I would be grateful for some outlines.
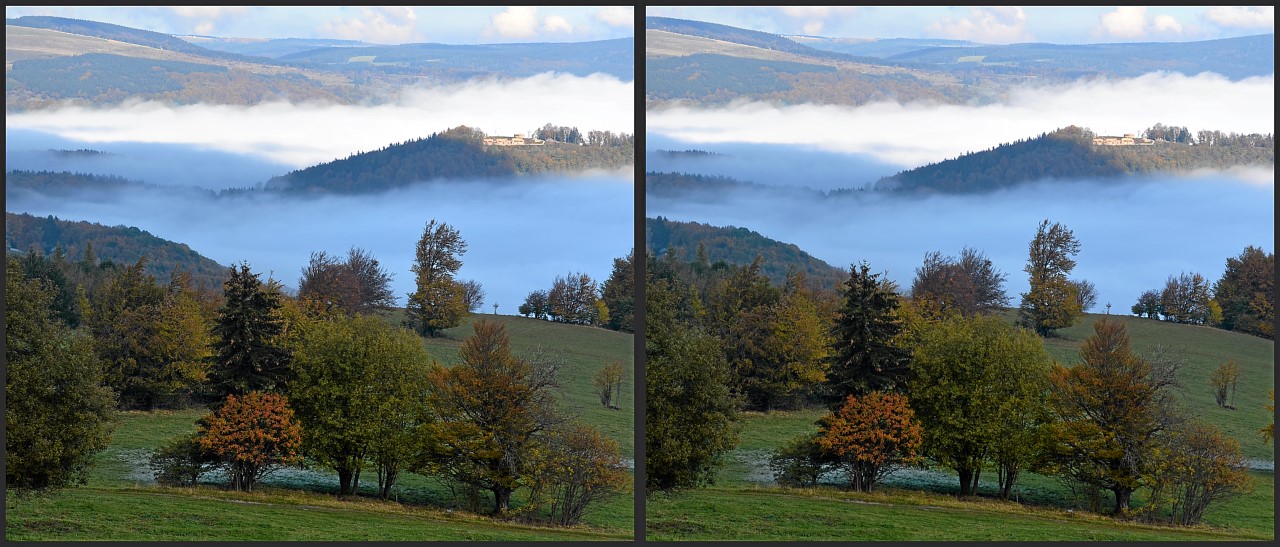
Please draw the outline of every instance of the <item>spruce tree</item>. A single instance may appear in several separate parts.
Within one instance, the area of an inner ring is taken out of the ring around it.
[[[288,378],[291,352],[276,339],[283,330],[283,319],[279,316],[280,294],[273,282],[264,287],[257,274],[251,272],[247,263],[241,263],[238,268],[233,266],[230,277],[224,284],[224,301],[214,328],[215,365],[211,372],[211,383],[219,400],[230,394],[239,396],[254,391],[279,391]]]
[[[863,396],[872,391],[892,391],[900,388],[906,377],[911,356],[908,349],[900,345],[899,337],[905,327],[897,314],[899,302],[893,285],[878,274],[869,274],[869,266],[865,261],[850,268],[850,278],[843,283],[843,298],[832,334],[834,359],[827,372],[828,396],[832,403],[839,404],[849,395]]]

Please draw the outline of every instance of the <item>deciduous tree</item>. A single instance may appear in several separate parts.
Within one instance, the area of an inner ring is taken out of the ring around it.
[[[348,252],[347,259],[342,261],[322,251],[312,253],[308,266],[302,270],[298,292],[299,298],[312,301],[325,310],[336,310],[349,315],[368,312],[395,305],[395,298],[390,286],[392,275],[383,269],[376,258],[362,248],[352,247]]]
[[[84,483],[97,454],[107,447],[116,403],[114,393],[103,385],[103,371],[88,338],[71,330],[54,317],[55,290],[44,280],[25,278],[16,258],[11,255],[6,260],[5,305],[5,479],[6,489],[35,489],[58,488]]]
[[[289,386],[290,401],[303,428],[303,452],[314,461],[337,472],[341,496],[358,492],[360,475],[370,459],[382,459],[380,495],[388,492],[401,465],[412,457],[412,445],[429,419],[426,406],[427,375],[434,366],[418,337],[411,332],[391,326],[379,318],[368,315],[314,322],[301,336],[291,364],[293,378]]]
[[[1083,363],[1070,368],[1055,366],[1049,376],[1053,387],[1049,401],[1059,420],[1052,425],[1054,447],[1059,473],[1112,492],[1115,496],[1115,512],[1119,514],[1129,510],[1132,493],[1147,482],[1147,468],[1162,433],[1168,431],[1180,421],[1171,390],[1176,384],[1176,366],[1167,366],[1174,361],[1155,359],[1159,366],[1134,354],[1130,347],[1129,337],[1122,323],[1101,320],[1094,323],[1095,334],[1083,343],[1080,352]]]
[[[1206,324],[1211,321],[1209,286],[1200,274],[1184,272],[1177,276],[1170,276],[1160,296],[1160,302],[1162,313],[1166,320],[1177,323]]]
[[[895,469],[918,461],[922,440],[922,428],[916,420],[906,397],[895,393],[872,392],[861,397],[850,395],[836,410],[819,420],[818,444],[822,449],[835,455],[846,472],[852,489],[869,493],[876,484]]]
[[[1228,404],[1228,391],[1230,393],[1233,404],[1235,390],[1240,374],[1240,368],[1234,359],[1229,359],[1220,364],[1211,374],[1209,379],[1209,383],[1214,390],[1215,400],[1220,407],[1235,408]]]
[[[1046,218],[1039,226],[1036,234],[1029,246],[1029,260],[1024,270],[1029,274],[1030,287],[1028,292],[1022,294],[1019,317],[1020,323],[1033,329],[1042,336],[1046,336],[1054,330],[1070,326],[1082,313],[1076,287],[1067,277],[1077,263],[1073,258],[1082,248],[1070,229],[1059,223],[1051,224]]]
[[[249,492],[256,483],[280,466],[297,462],[302,440],[300,427],[286,398],[279,394],[253,391],[239,397],[232,393],[216,411],[198,421],[197,434],[201,448],[216,454],[226,467],[232,489]]]
[[[624,372],[622,362],[615,359],[600,369],[593,377],[593,385],[600,397],[601,404],[608,408],[616,408],[614,401],[615,394],[620,397]]]
[[[966,246],[961,252],[960,257],[944,256],[935,251],[926,254],[922,266],[916,269],[916,275],[911,287],[911,299],[932,301],[942,313],[953,309],[965,315],[992,312],[1009,304],[1009,297],[1004,293],[1003,285],[1006,275],[995,268],[991,260],[977,250]]]
[[[431,390],[430,405],[437,419],[430,428],[433,447],[424,468],[430,472],[438,473],[464,484],[491,491],[494,496],[494,514],[508,511],[512,492],[529,484],[538,452],[544,449],[543,434],[564,420],[556,410],[555,395],[557,366],[553,363],[536,363],[511,354],[509,338],[503,325],[482,319],[473,324],[474,334],[463,343],[459,351],[461,362],[453,367],[436,369],[430,374]]]
[[[577,524],[581,519],[588,505],[618,494],[624,486],[628,475],[616,442],[606,437],[593,427],[579,423],[572,423],[555,428],[548,437],[548,457],[545,463],[546,472],[539,480],[541,487],[551,499],[549,514],[552,522],[564,526]]]
[[[1265,252],[1260,248],[1248,245],[1239,256],[1227,259],[1224,274],[1213,286],[1214,299],[1222,308],[1222,328],[1272,338],[1274,326],[1274,254]]]
[[[633,332],[634,316],[634,294],[635,288],[633,267],[634,251],[625,257],[613,259],[613,268],[609,277],[601,287],[601,299],[608,308],[609,312],[608,328],[625,332]]]
[[[915,415],[923,427],[923,451],[942,465],[955,469],[960,477],[960,496],[975,495],[981,469],[988,464],[998,464],[1001,494],[1007,495],[1019,473],[1034,455],[1023,449],[1033,445],[1037,430],[1044,421],[1042,408],[1051,362],[1040,339],[1030,330],[1014,327],[996,316],[958,317],[942,320],[924,333],[914,353],[908,390]]]
[[[423,233],[416,246],[415,261],[411,268],[416,277],[416,291],[409,294],[407,310],[409,324],[421,335],[434,337],[442,330],[458,325],[467,311],[464,288],[454,277],[462,263],[459,257],[467,251],[467,245],[457,230],[444,223],[438,223],[433,219],[425,225]]]

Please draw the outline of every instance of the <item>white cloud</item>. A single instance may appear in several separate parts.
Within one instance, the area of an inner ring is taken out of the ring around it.
[[[1234,6],[1218,6],[1206,10],[1203,14],[1203,18],[1219,26],[1238,28],[1274,28],[1274,6],[1256,6],[1252,7]]]
[[[1166,14],[1151,16],[1147,11],[1147,7],[1129,7],[1123,6],[1099,16],[1099,25],[1093,30],[1092,35],[1097,38],[1134,39],[1145,38],[1152,34],[1171,36],[1186,34],[1182,25],[1174,16]]]
[[[562,33],[571,34],[573,31],[573,26],[568,20],[561,16],[547,16],[544,20],[542,27],[542,31],[548,33]]]
[[[947,17],[925,28],[930,33],[954,39],[968,40],[987,43],[1008,43],[1029,41],[1034,38],[1026,29],[1026,15],[1020,7],[1001,6],[997,7],[969,7],[969,17],[958,19]]]
[[[1128,7],[1122,6],[1111,12],[1101,15],[1099,25],[1095,30],[1095,35],[1119,38],[1140,38],[1146,36],[1146,7]]]
[[[245,6],[176,6],[163,8],[182,19],[191,21],[176,24],[181,27],[185,24],[191,24],[190,28],[197,34],[208,35],[214,32],[217,22],[242,17],[249,13],[249,7]]]
[[[419,41],[423,38],[418,31],[416,14],[411,7],[362,7],[358,16],[349,18],[335,17],[317,29],[321,33],[347,39],[389,44],[395,44]]]
[[[593,18],[607,25],[617,27],[630,27],[634,25],[634,8],[630,6],[610,6],[602,8],[594,13]]]
[[[534,36],[538,25],[536,16],[537,8],[530,6],[511,6],[502,12],[491,16],[491,25],[485,29],[485,36],[494,35],[509,38],[528,38]]]
[[[68,108],[7,115],[6,128],[44,131],[66,138],[91,142],[141,142],[191,144],[218,150],[247,154],[297,167],[302,167],[424,136],[460,125],[477,127],[491,134],[526,133],[547,123],[618,132],[634,133],[634,85],[606,75],[579,76],[547,73],[523,79],[469,81],[454,85],[406,90],[395,104],[372,106],[269,103],[250,106],[196,105],[169,107],[154,102],[136,103],[113,109]]]
[[[647,131],[691,142],[734,142],[808,145],[828,151],[865,154],[907,168],[938,161],[1071,125],[1085,126],[1100,134],[1136,133],[1158,122],[1186,126],[1191,130],[1214,129],[1244,133],[1274,133],[1274,80],[1272,76],[1248,78],[1234,82],[1210,72],[1195,76],[1155,72],[1137,78],[1113,80],[1105,79],[1059,86],[1015,88],[1002,103],[984,106],[875,103],[856,107],[829,105],[802,105],[779,107],[757,102],[737,103],[718,109],[670,108],[650,111],[646,118]]]
[[[828,19],[834,17],[853,13],[857,11],[858,7],[840,6],[788,6],[784,7],[773,8],[787,17],[801,21],[802,32],[809,35],[816,35],[821,33]]]
[[[1179,34],[1183,32],[1183,27],[1172,15],[1159,15],[1154,18],[1152,26],[1156,32]]]

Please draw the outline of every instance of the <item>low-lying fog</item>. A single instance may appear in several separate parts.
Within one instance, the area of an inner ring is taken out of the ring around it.
[[[395,101],[378,105],[335,105],[276,102],[246,106],[204,105],[167,106],[154,102],[130,103],[112,108],[71,107],[6,114],[6,169],[79,170],[137,178],[153,184],[222,188],[251,186],[275,175],[443,131],[463,124],[496,135],[527,133],[546,124],[578,127],[584,134],[590,130],[634,133],[634,83],[599,74],[584,77],[546,72],[529,78],[471,80],[460,84],[406,89]],[[48,148],[77,150],[83,148],[114,152],[114,157],[60,159],[48,153]]]
[[[546,177],[496,181],[467,180],[434,182],[374,195],[307,198],[266,192],[215,199],[199,194],[140,189],[107,198],[63,199],[10,191],[6,210],[71,220],[87,220],[107,225],[135,226],[162,238],[187,244],[194,250],[226,266],[246,259],[254,271],[269,274],[294,288],[313,250],[343,257],[352,245],[368,249],[393,276],[393,289],[403,306],[405,294],[414,291],[413,263],[415,246],[427,221],[433,218],[457,228],[468,246],[458,278],[479,280],[487,296],[481,312],[492,313],[496,302],[499,314],[513,314],[531,290],[549,289],[555,277],[583,271],[602,284],[612,270],[612,259],[625,256],[633,246],[633,184],[629,172],[575,177]]]
[[[646,214],[677,220],[746,227],[773,239],[795,245],[836,267],[846,267],[865,259],[875,271],[884,271],[906,291],[927,251],[956,255],[966,244],[984,252],[1007,277],[1005,288],[1015,304],[1029,286],[1023,269],[1038,223],[1046,218],[1070,228],[1083,246],[1071,277],[1095,283],[1099,299],[1092,311],[1104,313],[1106,303],[1112,303],[1111,313],[1126,314],[1142,291],[1162,288],[1167,276],[1185,271],[1199,273],[1211,282],[1221,277],[1227,258],[1237,256],[1250,244],[1274,252],[1274,169],[1253,169],[1180,176],[1137,178],[1124,181],[1058,181],[1035,184],[989,194],[918,197],[868,193],[841,199],[778,199],[776,192],[763,199],[751,191],[717,195],[715,200],[648,198]]]
[[[792,243],[839,268],[864,259],[907,289],[926,252],[957,255],[966,244],[982,251],[1008,276],[1006,290],[1015,302],[1028,285],[1023,269],[1038,222],[1047,218],[1071,228],[1083,246],[1073,276],[1094,282],[1099,292],[1096,310],[1126,313],[1142,291],[1162,288],[1167,276],[1194,270],[1213,282],[1220,277],[1228,257],[1238,256],[1248,244],[1274,251],[1274,168],[1115,180],[1046,182],[989,194],[959,196],[907,197],[866,192],[844,199],[822,199],[797,193],[795,199],[779,198],[780,193],[745,190],[736,193],[647,199],[646,216],[749,228],[776,240]],[[1230,133],[1274,133],[1274,75],[1232,81],[1210,72],[1194,76],[1157,72],[1129,79],[1097,78],[1067,85],[1014,87],[997,104],[965,105],[875,103],[855,107],[807,104],[783,106],[745,101],[718,108],[675,107],[650,109],[646,114],[647,170],[723,175],[774,187],[860,188],[887,175],[1077,124],[1100,134],[1140,133],[1157,123]],[[721,156],[665,156],[652,151],[691,149],[718,152]]]
[[[629,171],[581,176],[553,176],[500,181],[465,180],[428,183],[375,195],[312,198],[266,193],[215,199],[196,193],[143,188],[108,197],[87,195],[63,200],[9,191],[6,211],[142,228],[159,237],[182,243],[225,266],[247,260],[255,272],[269,273],[292,288],[313,250],[343,256],[351,245],[369,250],[394,277],[394,290],[400,300],[415,287],[411,267],[416,243],[426,222],[433,218],[456,227],[469,246],[458,277],[479,281],[487,294],[482,312],[512,314],[530,291],[549,288],[556,276],[581,271],[602,283],[612,271],[612,258],[625,256],[634,244],[633,174]],[[466,125],[497,135],[527,133],[548,123],[588,130],[634,133],[634,84],[605,75],[578,76],[547,73],[526,78],[480,79],[452,85],[407,89],[392,101],[377,105],[335,105],[277,102],[246,106],[197,105],[167,106],[154,102],[134,102],[111,108],[68,107],[6,115],[6,169],[68,171],[119,176],[158,185],[216,189],[252,187],[278,174]],[[59,154],[49,150],[98,150],[108,154]]]
[[[898,166],[893,172],[974,152],[1072,125],[1086,127],[1103,136],[1140,132],[1157,123],[1187,127],[1193,132],[1203,129],[1242,133],[1273,133],[1274,123],[1274,77],[1270,75],[1233,81],[1210,72],[1188,77],[1177,73],[1156,72],[1129,79],[1101,78],[1064,85],[1019,87],[1010,90],[1000,103],[981,106],[878,102],[857,107],[803,104],[781,107],[759,102],[739,102],[726,107],[708,109],[685,107],[652,109],[646,113],[646,136],[674,138],[704,150],[716,143],[794,144],[830,152],[865,155],[866,159]]]

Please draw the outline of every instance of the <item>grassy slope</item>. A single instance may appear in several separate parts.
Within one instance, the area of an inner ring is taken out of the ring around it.
[[[935,474],[932,482],[892,476],[888,483],[930,491],[895,491],[864,497],[825,486],[814,491],[777,489],[764,469],[770,452],[794,436],[817,430],[814,422],[825,413],[822,409],[745,414],[740,442],[719,475],[717,487],[651,500],[648,506],[648,539],[900,539],[904,540],[989,539],[1025,540],[1050,539],[1258,539],[1274,537],[1274,474],[1253,472],[1253,492],[1210,507],[1204,528],[1176,530],[1123,523],[1049,507],[1023,507],[990,501],[958,502],[947,492],[955,493],[954,474]],[[1183,385],[1179,392],[1186,409],[1240,440],[1246,457],[1274,460],[1274,448],[1255,433],[1272,419],[1263,408],[1274,373],[1274,342],[1255,337],[1204,327],[1166,323],[1132,317],[1109,316],[1127,324],[1134,349],[1141,354],[1160,344],[1183,350],[1188,363],[1181,373]],[[1243,369],[1234,411],[1217,407],[1206,378],[1225,356],[1234,357]],[[1079,342],[1092,335],[1092,322],[1104,316],[1091,315],[1045,342],[1051,357],[1067,365],[1078,363]],[[1062,485],[1054,478],[1028,474],[1019,482],[1028,501],[1051,506],[1070,504]],[[853,511],[847,503],[832,503],[832,499],[855,500],[887,505],[859,503]]]
[[[370,499],[336,500],[336,476],[319,470],[284,470],[266,479],[260,489],[250,494],[230,492],[210,484],[187,490],[153,486],[144,462],[151,449],[178,435],[191,431],[202,410],[122,412],[107,450],[100,454],[87,485],[42,497],[6,500],[6,539],[115,540],[537,540],[624,539],[632,537],[633,507],[630,489],[589,509],[581,526],[568,529],[527,526],[494,520],[463,511],[448,511],[452,501],[446,485],[435,479],[414,474],[403,475],[396,488],[403,504]],[[622,443],[627,456],[631,456],[633,418],[630,375],[624,388],[623,411],[603,410],[591,390],[590,375],[611,358],[622,359],[630,372],[632,335],[598,329],[555,324],[517,317],[485,316],[506,323],[515,349],[520,352],[541,344],[562,349],[566,360],[562,372],[565,406]],[[449,365],[456,360],[457,345],[470,328],[469,322],[426,344],[433,357]],[[372,495],[373,475],[362,481],[362,493]]]

